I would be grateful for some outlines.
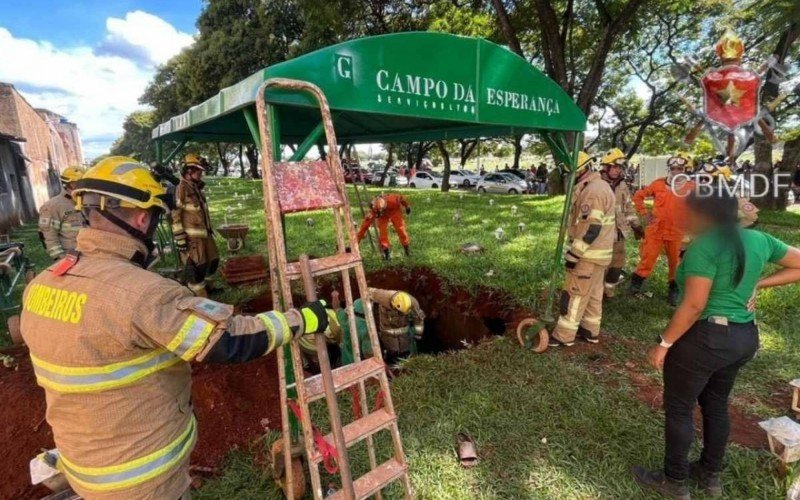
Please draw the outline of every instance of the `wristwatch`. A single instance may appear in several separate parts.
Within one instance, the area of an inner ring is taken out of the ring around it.
[[[673,345],[673,343],[670,343],[665,340],[664,340],[663,336],[659,335],[658,334],[656,341],[659,345],[659,346],[663,347],[667,349],[671,348]]]

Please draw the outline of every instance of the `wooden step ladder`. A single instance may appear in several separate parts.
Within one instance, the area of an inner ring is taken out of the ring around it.
[[[271,289],[274,307],[293,308],[291,281],[302,280],[307,301],[317,300],[314,277],[337,273],[341,276],[348,320],[355,363],[331,370],[324,334],[316,334],[315,339],[320,375],[305,378],[300,347],[294,342],[277,352],[282,419],[282,444],[285,476],[283,487],[288,498],[295,498],[292,456],[293,444],[288,405],[295,391],[303,440],[303,454],[308,464],[314,499],[324,497],[319,468],[324,455],[317,449],[309,406],[311,402],[325,398],[332,432],[324,438],[335,447],[342,488],[326,496],[333,499],[363,499],[374,495],[380,500],[382,489],[394,481],[401,480],[406,498],[411,498],[411,486],[386,371],[382,357],[364,270],[351,213],[330,112],[326,97],[318,87],[308,82],[277,78],[262,83],[257,96],[257,113],[261,144],[264,194]],[[328,147],[327,159],[316,161],[280,162],[280,132],[275,125],[277,110],[267,103],[265,95],[269,88],[304,93],[314,97],[319,107]],[[283,222],[284,214],[324,209],[332,211],[336,233],[336,255],[312,259],[304,255],[296,262],[287,262]],[[355,275],[359,292],[362,299],[373,356],[361,360],[351,286],[351,270]],[[353,387],[357,388],[361,417],[343,427],[336,394]],[[366,440],[370,471],[353,481],[347,447]],[[386,429],[390,433],[393,449],[392,458],[381,464],[377,463],[373,435]],[[366,381],[376,379],[383,394],[383,406],[370,412],[367,405]],[[291,364],[294,370],[285,370]]]

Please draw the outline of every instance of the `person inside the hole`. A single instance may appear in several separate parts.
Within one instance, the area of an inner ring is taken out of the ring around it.
[[[699,185],[686,200],[686,226],[693,238],[676,273],[680,302],[667,327],[648,351],[648,360],[655,368],[663,370],[665,423],[665,455],[663,467],[656,470],[636,467],[633,471],[637,483],[670,498],[690,499],[687,479],[692,478],[710,496],[719,496],[722,492],[720,476],[731,425],[728,410],[728,400],[739,370],[753,358],[759,346],[759,332],[755,321],[754,294],[755,289],[800,281],[800,249],[794,248],[765,233],[740,227],[737,200],[721,185]],[[699,459],[690,463],[688,456],[694,440],[693,412],[696,402],[701,406],[703,445]],[[758,281],[769,262],[784,268],[771,276]]]
[[[402,291],[368,288],[373,304],[373,316],[375,320],[382,351],[387,359],[397,359],[417,353],[417,343],[423,336],[425,315],[417,300],[407,292]],[[374,355],[370,341],[363,301],[359,299],[354,302],[354,314],[361,358],[363,359]],[[346,365],[355,361],[355,356],[349,333],[349,320],[345,309],[338,309],[335,314],[343,332],[341,346],[341,364]]]
[[[384,194],[374,197],[371,203],[371,209],[364,219],[358,232],[357,239],[359,243],[363,239],[373,222],[377,221],[381,251],[385,260],[389,260],[391,256],[391,247],[388,235],[388,226],[390,221],[398,236],[406,256],[410,256],[409,245],[410,241],[403,214],[410,215],[412,209],[407,199],[401,195],[395,194]]]

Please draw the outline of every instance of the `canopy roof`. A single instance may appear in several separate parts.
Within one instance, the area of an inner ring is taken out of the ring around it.
[[[431,32],[410,32],[357,39],[331,46],[261,70],[200,104],[156,127],[151,135],[154,140],[225,142],[253,142],[244,113],[254,111],[257,89],[266,79],[281,77],[309,81],[320,87],[327,97],[334,119],[338,143],[409,141],[509,135],[545,130],[584,131],[587,119],[562,88],[520,57],[507,49],[485,40]],[[270,89],[266,99],[278,109],[283,143],[298,143],[320,122],[319,113],[312,98],[298,93]]]

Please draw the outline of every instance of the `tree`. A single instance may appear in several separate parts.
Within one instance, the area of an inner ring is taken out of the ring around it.
[[[447,149],[445,141],[438,140],[436,144],[443,160],[444,168],[441,189],[442,192],[448,192],[450,188],[450,182],[449,184],[451,169],[451,165],[449,153]]]
[[[123,124],[123,135],[116,140],[111,147],[110,151],[111,155],[130,156],[135,158],[142,162],[149,163],[155,161],[155,152],[150,141],[152,130],[156,124],[154,111],[139,110],[133,112],[127,116]]]

